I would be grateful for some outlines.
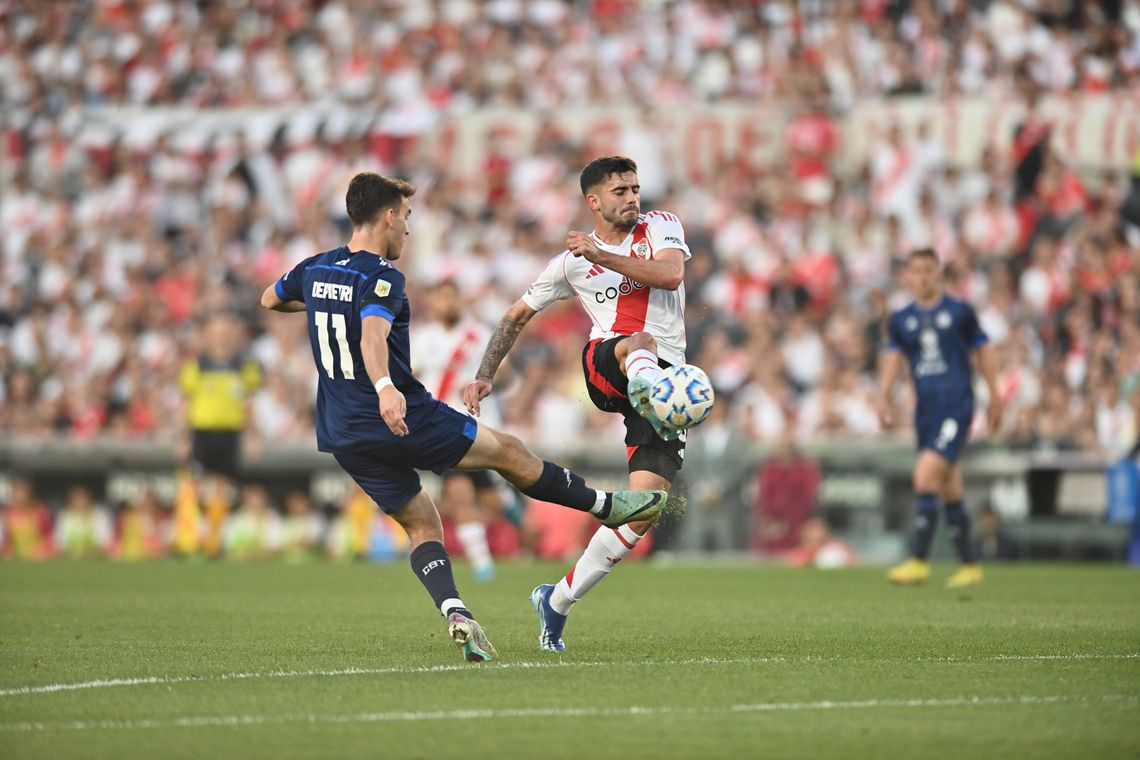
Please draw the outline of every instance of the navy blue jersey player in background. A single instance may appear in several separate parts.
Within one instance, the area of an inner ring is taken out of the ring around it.
[[[989,389],[988,428],[993,432],[1001,423],[1001,408],[996,389],[996,374],[992,353],[972,307],[943,293],[940,262],[932,249],[918,249],[909,256],[906,273],[916,301],[891,315],[889,323],[889,343],[880,367],[879,413],[885,426],[891,424],[890,394],[906,360],[909,364],[916,394],[915,424],[919,454],[913,475],[917,504],[912,557],[889,571],[888,578],[898,584],[919,584],[929,579],[930,571],[928,559],[938,517],[939,501],[943,505],[961,567],[946,583],[951,588],[979,585],[984,576],[971,551],[969,517],[963,503],[963,477],[959,456],[966,441],[974,412],[971,361],[973,357]]]
[[[664,506],[666,495],[663,491],[622,491],[611,493],[590,489],[579,475],[535,456],[516,438],[493,429],[433,398],[412,374],[409,347],[410,304],[406,294],[404,276],[393,264],[400,256],[408,230],[414,188],[406,182],[366,172],[352,178],[345,200],[353,231],[349,244],[305,259],[263,292],[262,307],[283,312],[305,312],[319,379],[316,407],[318,449],[332,453],[342,468],[406,531],[410,540],[412,568],[448,622],[450,636],[468,661],[492,660],[495,652],[479,623],[458,596],[436,506],[422,488],[416,469],[494,470],[530,497],[589,512],[611,527],[656,516]]]

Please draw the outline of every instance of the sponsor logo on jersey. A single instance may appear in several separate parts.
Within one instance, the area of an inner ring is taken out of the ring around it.
[[[604,291],[599,291],[595,293],[595,299],[598,304],[602,304],[609,300],[615,299],[622,295],[627,295],[631,293],[635,290],[640,290],[647,287],[645,284],[631,280],[627,277],[623,277],[619,285],[607,287]]]
[[[904,329],[911,332],[915,331],[918,327],[918,322],[916,318],[912,316],[908,316],[904,321]]]
[[[314,281],[312,288],[312,297],[349,302],[353,301],[353,286],[344,284]]]
[[[376,296],[381,298],[388,296],[391,290],[391,283],[382,279],[377,281],[374,290]]]
[[[950,328],[952,320],[951,316],[947,311],[943,310],[938,312],[935,320],[936,326],[942,329]]]
[[[605,272],[607,270],[599,264],[595,263],[587,273],[585,279],[590,279]]]
[[[675,245],[680,246],[684,244],[681,239],[674,236],[667,236],[663,239],[665,243],[670,243]]]
[[[351,259],[346,258],[345,259],[339,260],[333,263],[337,266],[342,266],[347,264],[350,260]]]

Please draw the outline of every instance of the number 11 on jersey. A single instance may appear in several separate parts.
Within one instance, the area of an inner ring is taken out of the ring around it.
[[[329,325],[330,316],[339,351],[341,371],[345,379],[355,379],[354,365],[347,337],[347,326],[345,314],[315,311],[314,316],[317,332],[322,366],[329,377],[335,379],[332,349],[330,338]]]

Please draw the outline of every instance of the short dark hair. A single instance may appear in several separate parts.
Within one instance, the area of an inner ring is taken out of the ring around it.
[[[385,177],[373,172],[364,172],[353,176],[346,194],[346,207],[349,218],[354,228],[374,223],[383,211],[400,205],[403,198],[413,196],[416,191],[415,187],[406,181],[397,178]]]
[[[606,156],[592,160],[583,170],[580,177],[580,185],[583,196],[587,195],[592,189],[613,174],[622,174],[630,172],[637,172],[637,165],[631,158],[620,156]]]
[[[912,250],[908,257],[908,263],[913,262],[918,259],[925,258],[929,259],[936,264],[941,264],[940,259],[932,247],[920,247]]]

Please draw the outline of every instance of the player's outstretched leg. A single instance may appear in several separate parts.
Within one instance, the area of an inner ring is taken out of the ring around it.
[[[562,632],[571,609],[619,563],[633,550],[651,526],[650,522],[633,525],[623,525],[616,528],[601,527],[595,532],[587,546],[571,570],[554,585],[545,584],[536,588],[531,598],[539,617],[540,625],[540,646],[543,650],[560,652],[565,649]],[[544,594],[544,607],[540,609],[535,603],[535,596],[541,589]]]
[[[449,634],[465,660],[473,662],[489,661],[496,658],[496,653],[485,632],[461,599],[454,580],[450,558],[443,545],[443,531],[439,516],[429,496],[421,489],[411,500],[390,515],[406,530],[412,545],[410,560],[413,571],[430,595],[435,605],[447,619]]]
[[[645,521],[620,526],[616,528],[601,527],[592,536],[586,548],[568,573],[555,584],[539,586],[532,595],[532,604],[536,609],[540,624],[540,646],[543,650],[560,652],[565,649],[562,632],[571,609],[619,563],[630,553],[650,530],[654,521]],[[631,487],[667,490],[670,486],[670,479],[651,471],[637,470],[630,474]],[[542,591],[544,607],[536,605],[535,595]]]
[[[659,515],[667,503],[668,493],[662,490],[628,491],[607,492],[590,488],[582,477],[568,469],[538,458],[515,437],[480,424],[475,441],[468,452],[455,467],[462,470],[481,469],[493,469],[531,498],[558,504],[591,513],[607,526],[615,527],[629,522],[653,519]]]

